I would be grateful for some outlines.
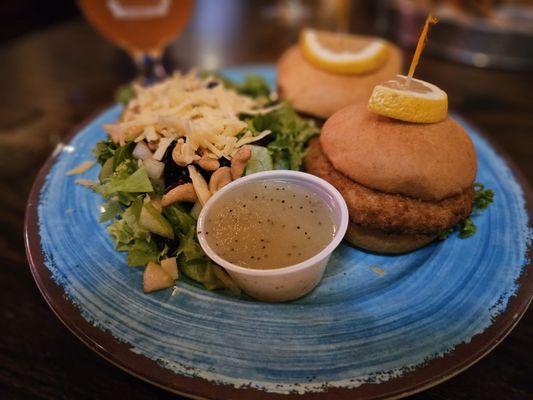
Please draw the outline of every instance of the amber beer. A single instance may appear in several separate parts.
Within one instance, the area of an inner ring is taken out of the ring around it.
[[[192,11],[194,4],[194,0],[79,0],[80,7],[88,20],[105,36],[117,45],[133,53],[147,54],[160,52],[170,40],[178,36],[185,27]]]

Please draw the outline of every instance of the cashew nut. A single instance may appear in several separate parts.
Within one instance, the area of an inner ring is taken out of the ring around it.
[[[183,143],[177,142],[172,152],[172,157],[175,163],[178,165],[183,167],[188,165],[185,155],[183,153],[182,149]]]
[[[156,141],[148,141],[147,143],[147,147],[153,152],[157,150],[158,146],[158,142]]]
[[[209,191],[213,194],[232,181],[231,175],[231,171],[229,167],[221,167],[214,172],[211,176],[209,183]]]
[[[161,200],[161,206],[165,207],[179,201],[188,202],[194,202],[198,199],[192,183],[187,183],[178,186],[172,189],[164,195]]]
[[[232,158],[231,169],[231,176],[233,180],[237,179],[243,175],[245,168],[252,155],[251,150],[249,146],[243,146],[239,148],[239,149]]]
[[[205,170],[210,171],[216,171],[220,166],[220,162],[216,159],[211,158],[207,156],[207,153],[204,153],[201,157],[197,162],[198,165]]]

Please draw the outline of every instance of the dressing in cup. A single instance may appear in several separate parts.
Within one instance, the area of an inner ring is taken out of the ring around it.
[[[199,216],[197,227],[199,240],[203,249],[212,260],[224,268],[240,287],[249,295],[262,301],[287,301],[303,296],[314,288],[321,279],[332,251],[338,246],[346,231],[348,223],[348,211],[343,198],[334,187],[322,179],[306,173],[286,170],[257,173],[237,180],[226,186],[209,199]]]

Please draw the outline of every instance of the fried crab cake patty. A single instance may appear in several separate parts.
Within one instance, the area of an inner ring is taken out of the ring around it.
[[[314,138],[310,143],[309,150],[304,162],[304,168],[308,172],[324,179],[337,188],[344,198],[349,209],[350,221],[365,227],[379,229],[388,233],[419,234],[435,234],[452,227],[471,214],[474,195],[474,189],[471,187],[459,194],[439,201],[424,201],[401,195],[375,191],[353,181],[334,169],[322,150],[318,138]]]

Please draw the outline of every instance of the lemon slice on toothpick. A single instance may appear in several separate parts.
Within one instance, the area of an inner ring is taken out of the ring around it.
[[[434,85],[425,81],[413,78],[413,76],[426,40],[429,25],[438,22],[431,14],[426,20],[423,30],[420,36],[416,50],[407,76],[398,75],[397,77],[375,87],[369,101],[368,106],[369,110],[378,114],[400,120],[409,122],[424,123],[435,123],[446,119],[448,108],[448,100],[446,92]]]
[[[300,36],[300,47],[307,61],[319,68],[331,72],[341,74],[358,74],[365,73],[379,69],[386,62],[388,55],[388,45],[386,41],[381,39],[374,39],[369,41],[356,36],[308,29],[304,29]]]
[[[400,120],[409,122],[428,123],[435,123],[443,120],[447,117],[448,106],[447,93],[436,86],[424,81],[412,78],[407,85],[408,77],[399,75],[397,77],[375,87],[371,96],[368,106],[369,110],[378,114]]]

